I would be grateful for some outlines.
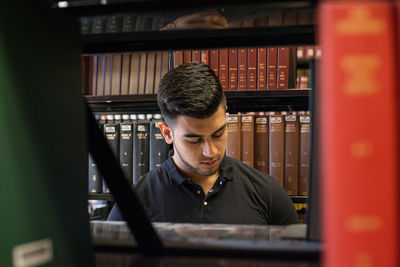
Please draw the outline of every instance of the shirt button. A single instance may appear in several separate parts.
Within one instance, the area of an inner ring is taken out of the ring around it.
[[[219,184],[222,185],[222,181],[220,181]]]
[[[199,195],[201,193],[200,190],[198,190],[195,192]]]
[[[214,190],[212,189],[208,192],[212,193]]]
[[[202,203],[205,205],[203,206],[207,206],[208,203],[206,202]]]

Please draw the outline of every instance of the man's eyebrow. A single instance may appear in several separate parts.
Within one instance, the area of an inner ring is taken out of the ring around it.
[[[187,133],[189,134],[184,134],[183,137],[192,138],[200,138],[204,136],[202,135],[195,134],[191,133]],[[222,130],[226,128],[227,124],[226,123],[223,125],[218,129],[211,134],[213,135]]]

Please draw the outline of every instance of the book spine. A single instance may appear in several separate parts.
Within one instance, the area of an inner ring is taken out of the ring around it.
[[[268,115],[255,115],[255,123],[254,146],[254,165],[255,169],[267,174],[269,173],[269,145],[268,122]]]
[[[210,55],[210,51],[208,50],[201,50],[201,63],[208,65],[210,65],[210,61],[209,59]]]
[[[227,155],[238,160],[241,160],[241,115],[239,114],[228,114],[227,117],[227,129],[228,135],[227,139],[226,154]]]
[[[288,194],[289,195],[298,195],[298,190],[299,152],[299,126],[298,119],[296,113],[285,116],[285,153],[284,160],[285,158],[284,183],[284,187]]]
[[[274,177],[278,181],[281,186],[283,186],[284,166],[284,122],[283,115],[271,114],[269,116],[269,161],[269,166],[270,176]]]
[[[104,126],[104,134],[108,144],[113,154],[119,163],[119,125],[111,124],[106,123]],[[110,193],[110,191],[106,183],[103,183],[103,193]]]
[[[140,53],[133,53],[131,54],[130,63],[130,68],[129,87],[129,93],[130,95],[134,95],[139,93],[139,82],[140,62]]]
[[[146,83],[146,79],[147,73],[146,74],[147,65],[147,61],[148,53],[146,52],[143,52],[139,53],[139,68],[138,87],[138,94],[142,94],[141,95],[145,94]]]
[[[248,62],[247,69],[247,89],[250,90],[256,90],[257,88],[257,48],[248,48],[247,57],[247,64]]]
[[[173,54],[173,64],[174,68],[175,68],[181,64],[183,64],[183,51],[174,51]]]
[[[149,168],[150,170],[156,167],[158,167],[168,158],[168,154],[170,146],[166,143],[164,138],[158,126],[159,122],[161,121],[153,121],[151,122],[150,123],[150,149]]]
[[[290,53],[290,48],[288,47],[279,47],[278,50],[277,71],[278,75],[277,82],[278,80],[277,88],[280,89],[288,89],[289,87],[289,73]]]
[[[147,58],[146,71],[146,81],[144,94],[153,94],[154,90],[154,85],[155,75],[156,69],[155,71],[156,63],[156,53],[154,52],[148,52]]]
[[[133,183],[136,184],[149,170],[149,121],[137,121],[133,123],[134,127],[134,134],[133,157]]]
[[[102,177],[100,172],[91,154],[89,153],[88,157],[89,159],[89,166],[88,171],[89,179],[88,183],[89,187],[89,193],[102,193]]]
[[[242,121],[241,128],[241,161],[251,167],[254,167],[254,115],[252,114],[243,114],[241,117],[241,123]]]
[[[112,57],[112,65],[111,90],[111,95],[121,95],[121,79],[122,59],[122,54],[113,54]]]
[[[123,172],[130,185],[132,185],[133,181],[133,176],[132,172],[133,168],[132,166],[133,160],[133,127],[132,123],[127,123],[125,122],[120,124],[120,148],[119,152],[120,165]]]
[[[135,31],[139,32],[142,31],[150,31],[152,30],[153,22],[153,18],[150,16],[138,16],[136,20],[136,27]]]
[[[298,195],[305,196],[307,195],[307,191],[309,167],[309,160],[310,138],[310,115],[305,113],[299,116],[300,130],[300,141],[299,164],[299,172],[298,191]]]
[[[277,89],[277,56],[278,56],[277,52],[277,48],[273,47],[269,47],[271,48],[267,48],[267,89],[270,90]]]
[[[191,62],[201,62],[201,51],[199,50],[192,50],[191,57],[192,55]]]
[[[136,28],[136,16],[128,15],[124,15],[122,19],[122,32],[134,32]]]
[[[322,188],[322,199],[323,239],[326,246],[323,265],[327,267],[348,266],[392,267],[399,266],[399,113],[398,63],[396,56],[398,47],[393,3],[389,2],[325,2],[320,6],[319,19],[321,45],[324,52],[321,69],[320,91],[318,101],[320,119],[319,123],[320,153]],[[372,194],[374,201],[368,201]]]
[[[257,59],[258,64],[257,73],[257,83],[258,81],[257,89],[260,90],[266,90],[267,88],[267,48],[258,48]]]
[[[219,80],[223,90],[225,91],[228,90],[229,86],[228,75],[228,49],[220,49],[219,52]]]
[[[111,95],[111,86],[112,68],[112,56],[113,55],[109,54],[105,56],[105,63],[104,82],[104,95],[108,96]]]
[[[228,68],[229,82],[228,80],[229,86],[229,90],[238,90],[238,49],[228,49]]]
[[[192,62],[192,51],[190,50],[184,50],[183,53],[183,63],[187,63]]]
[[[127,95],[129,92],[129,87],[130,69],[130,64],[131,58],[130,54],[123,54],[121,60],[122,60],[121,73],[121,78],[120,76],[121,84],[121,95]]]
[[[242,48],[238,49],[238,90],[247,90],[247,49],[245,48]]]
[[[212,49],[211,51],[210,49],[209,64],[210,68],[213,69],[214,72],[216,76],[219,76],[219,53],[218,49]]]
[[[105,68],[105,56],[103,55],[98,55],[97,71],[96,94],[98,96],[104,95],[104,86]]]

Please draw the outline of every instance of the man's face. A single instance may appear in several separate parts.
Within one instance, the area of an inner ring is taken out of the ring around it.
[[[225,108],[220,106],[214,114],[208,118],[201,119],[185,116],[179,116],[171,127],[167,127],[171,130],[168,137],[163,129],[162,130],[166,140],[169,143],[173,142],[174,148],[174,162],[183,173],[189,175],[197,174],[203,176],[210,176],[216,173],[223,158],[225,153],[227,138]]]

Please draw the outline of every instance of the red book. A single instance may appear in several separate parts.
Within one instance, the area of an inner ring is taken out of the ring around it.
[[[398,70],[396,57],[398,45],[396,38],[394,10],[393,4],[389,2],[322,2],[319,12],[319,33],[324,56],[322,61],[318,103],[320,119],[319,123],[320,153],[322,187],[323,235],[324,245],[323,266],[329,267],[368,266],[372,267],[379,266],[392,267],[399,266],[399,153],[399,121]]]
[[[209,65],[209,50],[201,50],[201,63],[208,65]]]
[[[257,88],[257,48],[248,48],[247,55],[247,89],[250,90],[256,90]]]
[[[201,62],[201,51],[199,50],[192,50],[191,54],[192,54],[191,62]]]
[[[277,67],[278,79],[278,83],[277,88],[280,89],[288,89],[289,77],[289,72],[290,52],[290,48],[288,47],[279,47],[278,50],[278,60]]]
[[[305,47],[303,46],[297,46],[297,59],[300,60],[305,59]]]
[[[277,59],[278,55],[277,52],[277,48],[273,47],[269,47],[271,48],[267,48],[267,89],[270,90],[277,89]]]
[[[258,64],[257,73],[257,84],[258,82],[257,89],[260,90],[266,90],[267,88],[267,73],[266,69],[267,61],[267,48],[258,48],[257,59]]]
[[[213,49],[211,50],[210,51],[209,60],[209,64],[210,68],[214,70],[215,73],[218,77],[219,73],[219,53],[218,49]]]
[[[313,59],[315,57],[315,53],[314,46],[307,46],[303,49],[305,49],[305,59]]]
[[[190,50],[186,50],[184,51],[183,52],[183,63],[193,62],[192,61],[192,51]]]
[[[183,64],[183,51],[174,51],[173,54],[173,58],[174,62],[173,63],[175,69],[178,65]]]
[[[245,48],[239,48],[238,51],[238,90],[246,90],[247,88],[247,49]]]
[[[228,49],[220,49],[219,52],[219,78],[222,88],[224,91],[228,90],[229,83],[228,82]]]
[[[229,86],[228,90],[238,90],[238,49],[228,49],[228,72],[229,78],[228,83],[229,81]]]

